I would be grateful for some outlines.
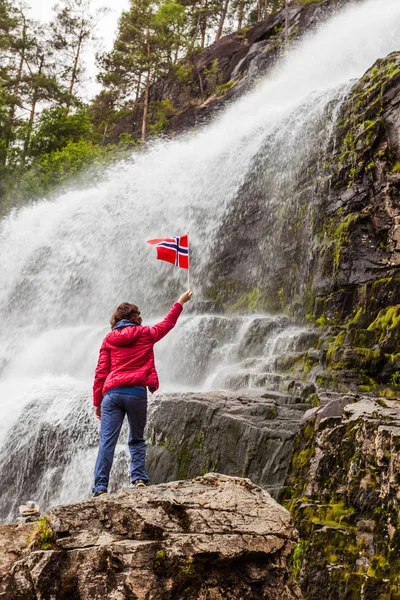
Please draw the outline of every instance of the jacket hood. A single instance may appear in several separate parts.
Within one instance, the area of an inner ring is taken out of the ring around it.
[[[123,320],[118,321],[114,327],[113,326],[112,330],[119,329],[129,326],[137,326],[137,324],[132,322],[132,321],[125,319],[121,319]]]
[[[108,333],[105,339],[106,342],[111,345],[120,347],[121,346],[128,346],[133,344],[140,336],[143,328],[127,320],[121,320],[114,327],[111,332]]]

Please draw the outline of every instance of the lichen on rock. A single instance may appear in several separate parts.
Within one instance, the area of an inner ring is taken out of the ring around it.
[[[305,597],[309,600],[319,600],[322,586],[326,600],[345,600],[352,598],[367,600],[383,599],[394,600],[400,597],[399,561],[400,545],[399,505],[400,501],[400,481],[398,475],[400,464],[400,409],[398,401],[347,396],[347,402],[335,401],[315,411],[311,421],[306,422],[295,443],[283,495],[286,505],[291,511],[300,535],[300,542],[293,558],[293,566]]]

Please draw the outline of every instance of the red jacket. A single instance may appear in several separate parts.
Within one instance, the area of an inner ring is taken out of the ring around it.
[[[93,387],[93,406],[100,406],[103,396],[111,389],[120,387],[141,386],[147,386],[152,393],[159,388],[159,381],[155,366],[153,348],[155,343],[162,339],[175,325],[183,309],[182,305],[176,302],[163,321],[151,327],[134,325],[125,327],[121,329],[114,329],[105,336],[101,347]]]

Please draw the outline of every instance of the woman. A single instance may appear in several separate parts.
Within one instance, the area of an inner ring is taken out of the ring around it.
[[[155,366],[153,348],[155,343],[162,339],[175,325],[183,309],[183,305],[191,299],[193,293],[188,289],[173,306],[163,321],[151,327],[143,326],[138,307],[128,303],[121,304],[111,318],[111,330],[104,339],[101,348],[93,386],[93,400],[95,416],[101,420],[100,443],[94,474],[95,482],[93,490],[94,497],[107,493],[108,483],[116,445],[125,415],[127,415],[130,429],[128,444],[131,457],[130,472],[132,484],[136,487],[144,487],[149,480],[145,469],[146,445],[143,436],[146,423],[147,409],[147,387],[151,393],[158,389],[159,383]]]

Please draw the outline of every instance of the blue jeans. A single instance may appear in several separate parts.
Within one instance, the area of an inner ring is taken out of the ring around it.
[[[95,482],[93,492],[107,491],[109,476],[120,431],[126,414],[128,418],[130,431],[128,443],[131,458],[130,467],[131,482],[141,479],[145,482],[149,481],[145,468],[146,450],[146,444],[143,438],[147,414],[147,397],[109,391],[103,398],[101,406],[101,419],[100,442],[94,475]]]

